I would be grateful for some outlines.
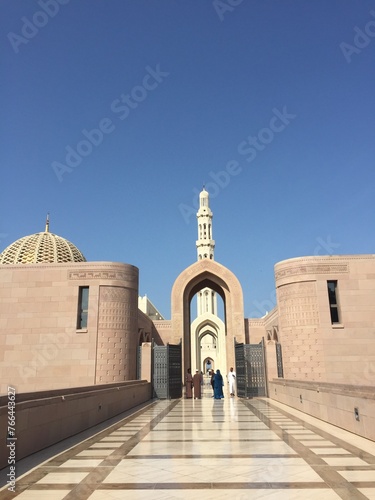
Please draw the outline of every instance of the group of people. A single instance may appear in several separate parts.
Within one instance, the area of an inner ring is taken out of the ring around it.
[[[193,390],[194,392],[194,399],[201,399],[202,395],[203,375],[201,372],[200,374],[198,368],[194,376],[191,373],[191,369],[189,368],[185,379],[186,391],[186,398],[191,399],[193,398]]]
[[[187,371],[185,380],[186,392],[186,399],[192,399],[194,393],[194,399],[201,399],[202,395],[203,377],[203,373],[197,369],[194,377],[191,373],[190,367]],[[213,395],[214,399],[220,399],[224,398],[223,388],[224,384],[224,380],[219,369],[216,370],[216,374],[213,368],[210,372],[211,377],[210,381],[213,391]],[[227,376],[230,396],[235,396],[235,386],[236,374],[231,366]]]

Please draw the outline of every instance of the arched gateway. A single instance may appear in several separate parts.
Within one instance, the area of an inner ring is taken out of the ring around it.
[[[239,281],[231,271],[219,263],[208,258],[204,258],[185,269],[178,277],[173,286],[171,300],[172,329],[174,336],[182,338],[183,358],[183,370],[185,374],[186,368],[191,367],[192,353],[191,322],[190,304],[194,295],[203,289],[211,289],[221,296],[224,304],[224,317],[225,331],[221,333],[225,336],[226,366],[216,366],[225,374],[227,369],[235,364],[234,345],[234,340],[245,343],[244,313],[242,289]]]

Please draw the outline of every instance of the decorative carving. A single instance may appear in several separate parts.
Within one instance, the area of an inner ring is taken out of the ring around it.
[[[125,287],[120,287],[100,286],[99,315],[99,329],[110,329],[126,331],[130,331],[133,325],[137,321],[138,315],[138,311],[134,306],[132,294],[133,296],[134,291]],[[114,332],[114,337],[116,337],[118,333]]]
[[[350,272],[347,264],[308,264],[306,265],[302,265],[290,267],[281,268],[275,272],[275,277],[276,281],[286,277],[301,275],[310,274],[337,274]]]
[[[85,280],[94,279],[118,281],[136,281],[138,275],[137,270],[132,268],[129,265],[129,269],[127,271],[111,270],[106,271],[90,270],[84,270],[68,271],[68,280]]]
[[[170,329],[172,328],[172,324],[170,320],[168,321],[159,320],[155,320],[154,323],[157,328],[164,329]]]
[[[280,286],[278,289],[278,296],[279,300],[285,299],[291,296],[316,296],[316,282],[299,282],[297,283]]]
[[[126,361],[126,352],[128,348],[128,338],[131,333],[136,330],[137,320],[137,311],[132,304],[135,292],[125,287],[116,287],[100,286],[99,291],[99,304],[98,333],[100,341],[97,353],[97,377],[99,376],[106,382],[122,381],[126,379],[126,375],[129,368]]]
[[[303,282],[301,283],[294,283],[279,287],[278,292],[278,297],[280,320],[283,328],[313,325],[319,324],[319,316],[315,282]]]
[[[123,307],[130,309],[132,304],[128,304],[130,299],[132,290],[126,287],[120,287],[100,286],[100,301],[107,302],[121,302]]]

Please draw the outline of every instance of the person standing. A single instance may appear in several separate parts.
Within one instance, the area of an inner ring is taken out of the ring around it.
[[[213,392],[213,396],[211,397],[214,397],[214,381],[215,373],[213,369],[212,369],[210,373],[210,381]]]
[[[220,399],[224,398],[223,389],[224,381],[219,369],[218,369],[214,377],[214,398],[216,399]]]
[[[201,399],[201,374],[200,374],[198,369],[197,369],[195,374],[193,377],[194,394],[194,398],[197,399]]]
[[[229,392],[231,396],[235,396],[235,387],[236,375],[236,371],[235,373],[232,366],[229,371],[227,377],[229,385]]]
[[[186,378],[185,376],[186,393],[186,397],[187,399],[191,399],[192,397],[193,377],[191,373],[191,369],[189,367],[187,370]]]

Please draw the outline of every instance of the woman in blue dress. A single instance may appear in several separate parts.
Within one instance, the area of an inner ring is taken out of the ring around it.
[[[220,399],[224,398],[223,389],[224,381],[219,369],[218,369],[214,377],[214,398],[216,399]]]

